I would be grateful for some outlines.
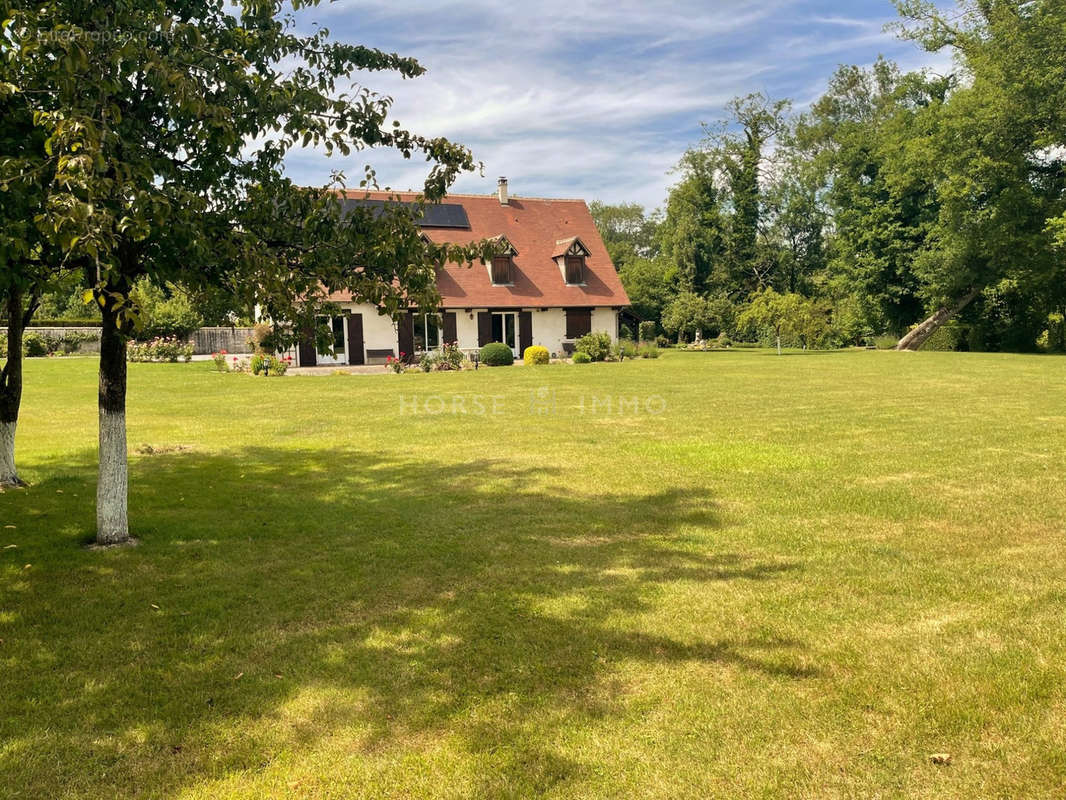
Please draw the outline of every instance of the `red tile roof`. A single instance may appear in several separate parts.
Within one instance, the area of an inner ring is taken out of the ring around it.
[[[443,202],[462,205],[470,221],[470,229],[424,227],[423,232],[434,242],[465,243],[500,236],[505,236],[517,252],[513,259],[513,285],[493,287],[488,269],[479,263],[471,267],[447,265],[438,276],[438,288],[445,308],[502,307],[553,307],[628,306],[629,300],[584,200],[539,199],[510,196],[508,205],[502,205],[494,195],[448,195]],[[585,285],[568,286],[554,257],[559,241],[580,238],[590,253],[586,260]],[[412,193],[369,193],[370,200],[383,200],[393,197],[406,201],[415,199]],[[359,200],[365,196],[364,192],[349,192],[348,197]],[[331,299],[342,301],[351,298],[335,294]]]

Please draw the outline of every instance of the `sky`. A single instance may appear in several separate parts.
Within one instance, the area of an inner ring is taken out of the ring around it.
[[[470,147],[485,173],[461,176],[452,192],[494,193],[498,176],[507,176],[514,196],[575,197],[612,203],[638,202],[650,210],[660,206],[676,176],[669,174],[683,152],[702,139],[701,123],[719,121],[730,98],[756,91],[791,100],[799,111],[818,98],[839,64],[869,65],[881,54],[909,69],[927,67],[942,73],[951,68],[948,56],[927,53],[883,28],[898,17],[890,0],[728,0],[670,3],[587,0],[451,0],[335,0],[299,14],[298,28],[308,32],[314,23],[328,28],[333,38],[417,58],[428,72],[415,80],[402,80],[390,73],[359,74],[364,86],[394,98],[393,117],[415,133],[445,137]],[[427,171],[426,162],[379,150],[357,152],[347,159],[307,150],[291,153],[286,166],[292,179],[307,185],[324,185],[333,170],[343,170],[352,186],[361,179],[365,163],[374,166],[380,184],[398,190],[419,189]]]

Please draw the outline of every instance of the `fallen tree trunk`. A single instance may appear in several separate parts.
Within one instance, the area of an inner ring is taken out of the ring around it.
[[[979,293],[978,289],[973,289],[953,304],[949,306],[942,307],[933,314],[902,337],[894,349],[898,351],[917,351],[929,338],[939,328],[954,317],[974,300]]]

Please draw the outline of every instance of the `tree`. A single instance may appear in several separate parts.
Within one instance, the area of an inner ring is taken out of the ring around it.
[[[705,151],[710,155],[715,170],[720,170],[725,175],[728,185],[730,210],[726,248],[730,283],[739,288],[743,297],[768,281],[766,265],[758,259],[757,247],[763,215],[762,181],[767,165],[767,151],[774,140],[784,129],[791,102],[786,100],[775,101],[760,92],[733,99],[728,107],[728,118],[714,126],[704,126],[707,133]]]
[[[663,310],[676,294],[676,269],[664,258],[655,259],[639,258],[626,262],[620,271],[619,276],[630,300],[631,309],[642,319],[649,321],[658,321],[662,315]]]
[[[916,264],[923,295],[934,313],[901,340],[897,349],[917,349],[937,328],[1005,278],[1016,282],[1024,291],[1042,295],[1059,290],[1066,278],[1066,270],[1055,249],[1054,222],[1066,213],[1066,88],[1066,12],[1060,2],[1045,0],[966,0],[956,15],[942,14],[933,4],[916,0],[897,4],[906,21],[902,32],[932,51],[951,47],[960,66],[960,80],[944,104],[925,110],[919,118],[924,130],[904,147],[904,167],[933,177],[940,212]]]
[[[653,216],[647,216],[643,207],[637,203],[628,203],[612,205],[593,200],[589,205],[590,212],[616,269],[620,272],[626,265],[639,258],[654,258],[657,251],[656,231],[659,221]]]
[[[761,227],[762,247],[768,251],[765,260],[773,265],[767,283],[784,292],[808,295],[815,290],[815,282],[825,271],[827,259],[825,240],[827,214],[819,196],[822,186],[814,166],[801,151],[789,144],[779,157],[779,165],[764,189],[765,222]]]
[[[665,309],[662,316],[662,325],[668,333],[677,334],[680,343],[686,335],[702,334],[709,331],[715,335],[725,331],[731,321],[732,313],[732,305],[727,298],[721,297],[709,299],[691,292],[682,292],[675,297]]]
[[[0,299],[0,318],[6,320],[6,353],[0,353],[0,463],[0,487],[24,485],[17,470],[15,455],[16,436],[23,389],[23,335],[46,292],[63,285],[67,275],[77,272],[78,260],[67,260],[42,236],[33,219],[43,212],[45,194],[41,187],[54,176],[54,165],[46,156],[44,135],[35,127],[32,113],[18,94],[16,82],[20,76],[18,63],[6,57],[5,39],[0,35]]]
[[[780,294],[770,288],[754,294],[749,303],[737,318],[737,328],[749,334],[759,335],[765,330],[773,334],[779,356],[781,352],[783,338],[806,348],[820,344],[829,332],[829,313],[827,309],[815,301],[794,293]]]
[[[157,286],[145,277],[136,282],[131,295],[141,317],[141,324],[135,335],[140,339],[147,340],[157,337],[174,337],[185,340],[204,324],[204,320],[193,304],[188,292],[181,287],[171,284],[164,287]]]
[[[279,345],[313,325],[329,291],[344,288],[393,312],[409,303],[433,303],[436,264],[489,253],[489,247],[434,245],[421,238],[410,209],[398,204],[379,213],[367,208],[344,209],[333,184],[316,190],[298,188],[282,176],[285,155],[296,146],[320,146],[330,155],[370,147],[392,147],[409,157],[419,151],[431,164],[425,186],[426,201],[439,200],[459,172],[475,167],[470,152],[445,140],[419,137],[386,120],[391,101],[364,88],[347,95],[337,89],[359,71],[391,70],[412,78],[424,72],[415,60],[330,40],[325,29],[309,35],[295,34],[275,3],[245,0],[233,6],[198,1],[171,7],[143,0],[118,5],[47,0],[2,8],[7,34],[1,46],[12,64],[14,96],[43,142],[51,177],[33,235],[40,235],[68,259],[85,259],[94,266],[90,298],[100,307],[102,318],[99,401],[100,467],[97,496],[97,542],[108,545],[128,541],[126,432],[126,343],[140,321],[133,289],[143,277],[158,285],[179,282],[191,290],[222,286],[237,296],[251,297],[274,319]],[[362,186],[375,182],[369,166]]]
[[[719,192],[716,186],[713,159],[705,152],[693,149],[683,156],[676,170],[682,175],[680,181],[670,189],[664,217],[658,229],[658,241],[663,258],[672,265],[679,291],[704,293],[725,281],[724,277],[715,270],[721,266],[724,239],[719,204]]]
[[[856,326],[877,333],[891,331],[898,335],[922,315],[924,308],[915,266],[917,254],[922,250],[939,211],[932,179],[919,171],[901,169],[900,153],[910,139],[920,133],[916,117],[923,108],[942,102],[949,85],[942,79],[916,74],[903,75],[894,64],[880,59],[870,70],[842,66],[830,80],[828,91],[797,122],[793,138],[796,147],[805,153],[823,190],[833,230],[827,260],[827,290],[837,304],[847,305],[855,316]]]

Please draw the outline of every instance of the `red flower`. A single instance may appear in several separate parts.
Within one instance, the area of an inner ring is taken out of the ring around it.
[[[226,355],[228,354],[226,350],[222,350],[221,353],[221,355]]]

